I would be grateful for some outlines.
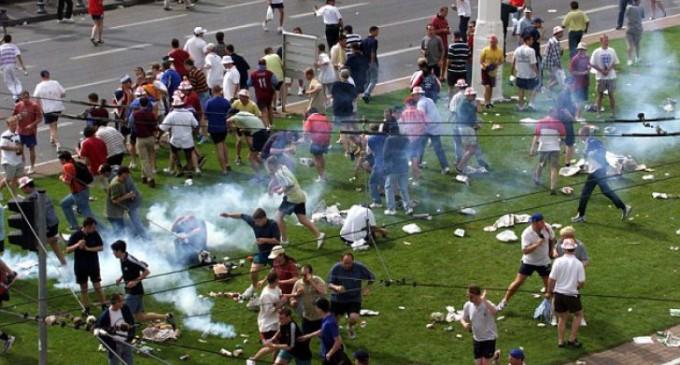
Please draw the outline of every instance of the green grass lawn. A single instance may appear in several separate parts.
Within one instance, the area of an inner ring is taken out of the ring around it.
[[[493,223],[501,214],[542,212],[548,222],[566,225],[574,214],[585,175],[560,179],[559,186],[574,186],[575,196],[550,196],[545,189],[533,186],[530,175],[535,163],[528,155],[532,129],[515,122],[528,115],[515,113],[514,104],[499,104],[492,112],[482,116],[486,121],[480,133],[482,146],[493,168],[489,175],[474,179],[470,187],[453,182],[451,176],[441,176],[436,158],[429,147],[421,186],[410,190],[420,204],[415,213],[443,211],[430,221],[415,220],[425,233],[408,237],[402,230],[404,216],[382,217],[382,211],[376,212],[379,223],[387,224],[391,235],[379,245],[385,267],[374,250],[357,253],[357,258],[371,268],[379,279],[405,279],[422,285],[375,285],[371,295],[364,300],[364,307],[380,311],[380,316],[365,318],[366,327],[358,330],[358,339],[346,341],[348,354],[359,348],[369,348],[375,364],[467,364],[472,362],[471,336],[455,323],[452,331],[446,331],[447,324],[425,329],[432,311],[444,312],[448,304],[460,309],[466,300],[464,287],[473,282],[489,289],[489,299],[498,303],[505,287],[514,279],[521,255],[519,244],[507,244],[496,241],[494,233],[483,232],[482,228]],[[552,327],[539,328],[531,316],[539,301],[531,296],[542,287],[538,277],[531,277],[500,316],[498,347],[506,353],[513,347],[524,346],[530,364],[558,364],[629,341],[632,337],[646,334],[680,323],[679,319],[670,317],[667,309],[680,307],[680,275],[677,270],[678,252],[668,249],[679,241],[675,232],[680,226],[676,200],[652,200],[651,191],[676,193],[680,174],[680,151],[667,148],[650,156],[635,155],[639,162],[655,168],[656,182],[642,181],[643,172],[627,174],[613,182],[623,200],[634,207],[633,219],[622,222],[616,209],[598,193],[592,197],[588,211],[588,223],[576,226],[578,238],[587,245],[591,258],[583,300],[588,326],[581,329],[580,340],[585,345],[580,351],[556,348],[556,329]],[[211,364],[225,361],[216,355],[191,349],[196,348],[217,351],[223,347],[231,350],[241,344],[249,355],[258,349],[256,314],[228,299],[216,298],[212,319],[235,325],[237,333],[249,335],[247,344],[241,336],[228,340],[211,337],[201,344],[199,332],[184,332],[176,347],[158,343],[156,355],[176,364],[180,355],[188,353],[192,364]],[[86,331],[54,327],[49,330],[49,364],[83,364],[104,363],[105,355],[96,351],[97,341]],[[327,203],[339,202],[344,210],[357,203],[368,203],[367,176],[360,176],[356,183],[348,182],[353,167],[334,146],[328,157],[330,179],[321,196]],[[322,250],[316,251],[310,244],[295,246],[310,239],[309,233],[289,221],[291,247],[286,250],[301,263],[311,262],[323,278],[345,247],[338,238],[330,239]],[[13,352],[0,357],[0,364],[32,364],[37,362],[37,327],[33,322],[4,326],[17,321],[16,317],[0,312],[0,329],[18,337]],[[251,170],[242,165],[229,177],[219,176],[212,144],[200,146],[209,159],[205,176],[195,179],[195,188],[212,185],[218,182],[246,184]],[[165,201],[178,192],[170,186],[182,186],[183,179],[159,176],[159,188],[152,190],[139,183],[145,202]],[[371,104],[361,104],[361,113],[371,118],[381,118],[383,108],[401,101],[406,91],[375,97]],[[198,286],[198,292],[206,295],[211,291],[239,291],[247,286],[244,274],[226,283],[212,282]],[[70,310],[76,314],[77,302],[64,291],[51,288],[50,295],[62,295],[49,301],[50,311]],[[66,194],[66,187],[52,176],[37,181],[55,200]],[[661,80],[651,80],[649,86],[659,96],[677,96],[680,89]],[[20,312],[37,313],[37,304],[11,306],[28,300],[14,293],[13,298],[5,307]],[[299,166],[298,178],[307,189],[314,184],[315,170]],[[680,27],[661,33],[674,49],[680,47]],[[146,298],[146,310],[160,312],[173,310],[173,306]],[[19,281],[15,287],[23,293],[36,297],[36,281]],[[190,271],[194,281],[209,280],[212,276],[204,268]],[[459,207],[474,206],[479,215],[471,217],[454,213]],[[92,188],[97,199],[93,206],[99,214],[103,211],[103,192]],[[625,50],[622,41],[612,41],[621,59],[625,65]],[[298,126],[299,118],[277,120],[279,126]],[[445,138],[448,159],[453,159],[451,138]],[[458,238],[453,235],[454,228],[465,228],[467,237]],[[154,364],[154,359],[136,357],[137,364]],[[164,149],[159,158],[159,168],[166,165],[167,153]],[[339,228],[320,225],[330,235],[336,235]],[[217,256],[239,256],[245,252],[218,252]],[[489,121],[503,125],[503,130],[491,131]],[[297,156],[308,156],[307,148],[300,148]],[[519,225],[513,229],[519,235],[525,226]],[[318,341],[313,341],[313,351],[318,353]],[[506,93],[509,97],[515,91],[506,86]],[[152,268],[153,273],[162,273],[164,268]],[[629,298],[611,298],[596,295],[624,296]],[[666,302],[646,299],[676,299]],[[619,100],[621,106],[633,100]],[[541,112],[527,116],[542,117]]]

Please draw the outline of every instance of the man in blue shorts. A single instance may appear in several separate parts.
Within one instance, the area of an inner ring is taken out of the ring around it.
[[[257,208],[254,212],[252,216],[236,212],[231,213],[227,212],[222,213],[221,216],[227,218],[241,219],[251,226],[255,235],[256,243],[258,247],[258,253],[254,255],[250,271],[251,285],[243,292],[242,297],[247,298],[251,297],[254,293],[259,281],[259,272],[267,265],[272,266],[272,261],[269,257],[273,247],[280,244],[280,231],[276,222],[268,218],[265,211],[261,208]]]

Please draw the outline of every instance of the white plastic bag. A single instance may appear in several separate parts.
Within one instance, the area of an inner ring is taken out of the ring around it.
[[[272,7],[270,6],[268,6],[265,19],[267,20],[265,21],[272,21],[274,18],[274,12]]]

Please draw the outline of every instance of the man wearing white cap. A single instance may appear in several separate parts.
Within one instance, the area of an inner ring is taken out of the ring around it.
[[[189,53],[191,59],[194,61],[194,65],[200,70],[204,67],[204,49],[208,43],[203,39],[203,36],[206,31],[203,27],[198,26],[194,28],[193,33],[194,35],[186,41],[183,49]]]
[[[522,35],[525,30],[526,29],[532,26],[532,17],[533,13],[531,9],[526,5],[523,12],[524,16],[517,22],[513,31],[513,35],[517,37],[518,45],[522,45],[523,42]]]
[[[580,348],[582,345],[577,339],[578,330],[579,330],[583,313],[579,290],[584,286],[586,277],[583,263],[577,259],[574,255],[577,245],[574,239],[568,238],[563,241],[561,245],[565,255],[555,260],[549,276],[548,285],[546,292],[546,298],[551,298],[554,294],[554,309],[558,318],[558,347],[564,347],[565,345],[576,348]],[[566,344],[564,341],[564,334],[569,312],[575,316],[572,322],[570,337]]]
[[[208,43],[204,48],[205,57],[204,62],[204,68],[206,75],[206,80],[209,88],[211,89],[216,86],[222,86],[223,77],[225,69],[221,61],[221,57],[217,55],[214,50],[216,46],[212,43]]]
[[[181,96],[181,92],[177,91],[173,97],[172,105],[173,109],[164,119],[159,128],[160,130],[171,133],[170,142],[172,154],[170,163],[171,171],[176,167],[178,168],[174,172],[177,176],[181,175],[179,152],[184,151],[187,161],[186,170],[190,171],[194,170],[197,175],[201,173],[198,163],[197,155],[193,153],[194,147],[194,142],[192,133],[193,129],[198,127],[198,122],[191,111],[184,108],[185,104]]]
[[[463,150],[462,143],[459,131],[457,125],[457,112],[460,107],[461,103],[465,100],[465,89],[469,86],[464,79],[458,79],[455,85],[457,91],[451,98],[449,105],[450,116],[449,121],[452,123],[453,129],[454,150],[456,158],[456,163],[461,159],[463,154]]]
[[[445,128],[435,102],[430,98],[425,95],[424,90],[418,86],[413,88],[412,96],[417,100],[417,109],[425,113],[427,126],[425,131],[425,135],[422,137],[421,154],[421,159],[424,154],[424,150],[429,139],[434,150],[439,162],[442,174],[448,174],[450,170],[448,162],[441,141],[441,135],[445,134]]]
[[[549,81],[547,86],[551,89],[558,85],[558,90],[563,89],[565,84],[565,75],[561,61],[563,53],[560,43],[564,33],[564,29],[560,25],[553,27],[553,35],[548,42],[544,61],[544,69],[548,71],[549,75]]]
[[[231,56],[223,56],[222,59],[222,64],[225,70],[225,73],[223,77],[222,85],[223,93],[225,98],[230,101],[237,98],[237,94],[239,90],[240,74],[234,65],[234,62]]]
[[[185,10],[188,10],[193,8],[194,6],[195,5],[191,3],[191,0],[184,0]],[[170,6],[170,0],[164,0],[164,10],[169,11],[173,9]]]

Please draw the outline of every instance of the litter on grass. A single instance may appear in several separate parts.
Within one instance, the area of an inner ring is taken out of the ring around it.
[[[321,201],[314,210],[312,214],[311,219],[313,222],[317,222],[323,220],[332,225],[338,226],[342,226],[344,222],[344,218],[337,204],[332,206],[326,207],[325,202]]]
[[[369,309],[361,309],[360,312],[360,316],[378,316],[380,313],[378,311],[374,311]]]
[[[482,229],[486,232],[494,232],[498,229],[494,226],[486,226]]]
[[[407,241],[403,241],[403,244],[408,246],[412,245],[412,243]]]
[[[499,130],[503,128],[503,126],[499,124],[492,124],[491,129],[492,130]]]
[[[420,233],[423,231],[422,230],[418,225],[414,223],[410,223],[402,227],[402,230],[406,233],[411,234],[415,234]]]
[[[663,200],[670,199],[676,199],[680,198],[680,196],[675,194],[671,194],[658,192],[652,192],[652,198],[655,199],[659,199]]]
[[[637,337],[634,337],[633,340],[634,343],[639,345],[650,344],[654,344],[654,341],[652,337],[650,336],[641,336]]]
[[[653,174],[642,175],[642,180],[653,180],[655,178]]]
[[[455,230],[454,231],[454,235],[461,238],[465,236],[465,230],[463,229],[457,229]]]
[[[561,193],[565,195],[572,195],[574,193],[574,189],[573,188],[569,186],[565,186],[560,189]]]
[[[669,312],[670,316],[675,317],[680,317],[680,309],[669,309]]]
[[[459,174],[455,176],[455,181],[462,183],[466,185],[469,185],[469,177],[465,175]]]
[[[458,212],[464,215],[469,215],[474,216],[478,213],[477,212],[474,208],[463,208]]]
[[[536,124],[537,120],[532,118],[524,118],[520,120],[520,123],[528,125],[532,125]]]
[[[497,240],[501,241],[502,242],[514,242],[518,240],[518,238],[514,231],[510,230],[505,230],[500,233],[496,235]]]

